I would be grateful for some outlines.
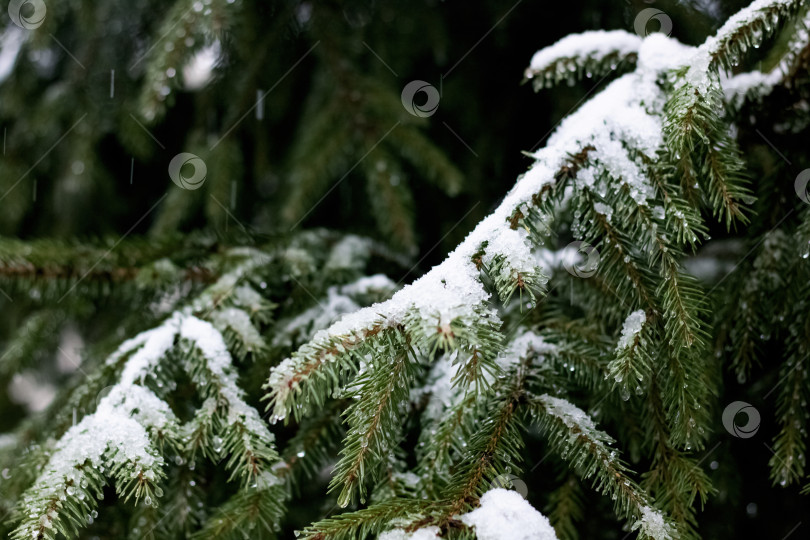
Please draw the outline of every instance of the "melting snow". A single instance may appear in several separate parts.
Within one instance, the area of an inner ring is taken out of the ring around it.
[[[639,529],[648,536],[656,540],[672,540],[674,533],[671,526],[666,522],[662,513],[648,506],[641,508],[642,515],[640,519],[632,526],[632,530]]]
[[[638,310],[631,313],[626,319],[623,324],[622,332],[617,347],[617,351],[628,348],[633,342],[635,338],[641,330],[646,320],[646,316],[644,310]]]

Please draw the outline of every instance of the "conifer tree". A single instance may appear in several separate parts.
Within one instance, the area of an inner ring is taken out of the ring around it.
[[[23,40],[12,27],[2,39],[44,54],[51,38],[68,54],[56,64],[64,79],[88,83],[37,85],[50,60],[14,63],[11,83],[0,86],[0,115],[11,118],[16,151],[35,144],[39,126],[53,123],[81,133],[47,165],[57,180],[44,191],[53,207],[81,213],[117,166],[104,165],[105,144],[147,161],[168,141],[186,156],[168,167],[174,184],[158,198],[144,234],[78,240],[69,228],[49,238],[0,238],[0,286],[8,298],[26,298],[0,358],[0,382],[21,390],[34,373],[69,364],[46,411],[26,416],[0,439],[2,531],[11,538],[301,538],[310,540],[557,539],[633,537],[657,540],[695,539],[727,533],[733,526],[704,518],[705,505],[728,505],[742,469],[726,446],[747,443],[768,449],[758,464],[797,507],[810,487],[805,466],[810,324],[810,216],[806,152],[810,6],[799,0],[756,0],[729,17],[711,36],[692,46],[641,26],[641,31],[593,30],[569,35],[535,53],[523,75],[536,92],[599,77],[601,88],[568,113],[541,148],[527,152],[532,164],[451,253],[416,280],[408,280],[419,245],[419,191],[427,188],[451,197],[468,188],[465,176],[428,134],[429,121],[384,78],[402,37],[391,37],[388,50],[339,38],[343,18],[363,36],[373,36],[369,7],[353,3],[266,3],[243,0],[177,1],[158,19],[150,2],[89,7],[110,13],[82,23],[98,40],[127,28],[155,32],[154,42],[122,39],[131,85],[109,83],[122,100],[109,111],[95,105],[94,56],[113,53],[61,28],[82,13],[49,3],[46,18],[18,10],[34,31]],[[374,233],[360,236],[309,216],[324,201],[353,206],[355,193],[333,193],[348,178],[366,194],[357,229],[373,224]],[[276,115],[304,87],[307,91],[285,156],[258,123],[241,123],[246,115]],[[11,159],[2,161],[9,207],[4,230],[20,231],[35,208],[16,194],[27,164]],[[279,62],[272,50],[292,46],[298,59],[280,78],[306,62],[308,78],[277,94],[265,71]],[[234,216],[234,187],[251,192],[282,192],[272,211],[256,208],[248,226]],[[400,21],[441,35],[436,18],[420,12]],[[211,112],[195,118],[179,136],[172,123],[184,109]],[[11,116],[24,98],[38,103],[37,117]],[[78,335],[91,344],[77,361],[66,347]],[[357,60],[362,47],[382,61],[369,71]],[[777,153],[767,167],[757,163],[764,151]],[[293,45],[281,41],[285,33],[306,35]],[[392,4],[381,4],[381,15],[400,13]],[[768,438],[754,441],[761,419]],[[664,31],[667,13],[653,10]],[[216,69],[199,68],[213,57]]]

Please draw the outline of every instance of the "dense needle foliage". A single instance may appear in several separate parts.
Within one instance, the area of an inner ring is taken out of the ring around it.
[[[810,9],[800,0],[757,0],[748,6],[676,7],[644,12],[646,3],[588,23],[569,21],[571,34],[551,44],[510,10],[479,7],[484,39],[492,32],[522,68],[475,84],[495,67],[454,45],[457,7],[427,4],[406,9],[394,2],[261,2],[257,0],[179,0],[167,5],[144,1],[48,3],[46,17],[27,29],[10,21],[0,40],[9,67],[0,76],[0,112],[8,145],[0,165],[0,284],[4,312],[0,410],[0,529],[12,538],[202,538],[409,539],[593,538],[690,539],[740,536],[754,526],[762,537],[784,537],[799,528],[810,485],[805,467],[810,327],[810,161],[806,154],[810,116]],[[558,125],[536,125],[511,101],[532,89],[562,117]],[[428,64],[442,72],[434,84],[417,83],[427,104],[402,91]],[[489,178],[512,165],[522,145],[531,163],[515,182]],[[194,173],[169,164],[181,151],[194,155]],[[512,122],[529,138],[497,135]],[[202,185],[182,184],[202,169]],[[443,113],[424,109],[435,96]],[[702,20],[681,33],[677,22]]]

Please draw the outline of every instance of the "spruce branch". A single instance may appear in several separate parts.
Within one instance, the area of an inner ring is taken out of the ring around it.
[[[608,376],[614,380],[614,386],[618,386],[623,398],[629,399],[630,391],[640,393],[642,387],[646,386],[652,370],[653,361],[650,349],[652,344],[652,321],[648,322],[648,316],[643,311],[639,310],[630,314],[623,325],[622,335],[617,345],[614,358],[607,366]]]
[[[688,66],[673,71],[674,88],[665,107],[667,118],[665,129],[668,147],[685,178],[686,185],[692,185],[690,177],[696,177],[708,195],[713,212],[725,220],[727,227],[737,220],[747,221],[740,203],[751,198],[741,171],[745,169],[735,142],[727,134],[727,127],[721,119],[723,97],[719,77],[720,69],[730,73],[750,46],[758,45],[778,27],[780,17],[790,18],[797,13],[801,2],[794,0],[758,0],[731,17],[718,31],[716,35],[706,40],[689,59]]]
[[[54,539],[57,534],[74,535],[86,524],[87,517],[94,509],[107,475],[115,480],[116,490],[125,501],[132,497],[149,505],[153,504],[153,498],[162,495],[162,490],[157,484],[165,475],[162,469],[164,462],[154,444],[156,440],[177,432],[177,420],[165,404],[144,387],[132,386],[115,388],[100,404],[99,411],[86,417],[60,440],[50,461],[33,486],[24,495],[17,516],[19,523],[11,536],[16,539],[27,538]]]
[[[151,123],[160,119],[166,112],[166,101],[172,99],[172,90],[177,88],[182,77],[181,71],[194,52],[223,39],[224,35],[233,25],[242,3],[224,0],[213,0],[204,5],[188,0],[180,0],[173,3],[157,34],[169,39],[160,46],[151,48],[134,61],[133,66],[138,68],[141,63],[145,63],[145,80],[138,104],[142,117]]]
[[[269,470],[269,465],[279,459],[273,447],[274,437],[255,410],[244,402],[244,393],[236,383],[236,375],[232,370],[231,358],[221,336],[211,324],[193,317],[187,317],[180,322],[179,337],[194,345],[186,356],[186,369],[192,381],[198,385],[201,394],[213,407],[210,417],[213,424],[213,444],[207,444],[202,447],[211,459],[218,460],[220,454],[228,456],[225,466],[231,471],[229,481],[240,476],[244,485],[249,485],[264,471]],[[196,350],[203,358],[195,357]]]
[[[800,363],[803,362],[794,356],[789,361],[785,363],[780,371],[780,376],[784,378],[780,391],[777,412],[781,429],[774,440],[773,446],[774,454],[769,461],[773,483],[783,486],[797,482],[804,478],[805,470],[805,456],[806,444],[804,432],[807,424],[807,413],[801,403],[806,403],[808,392],[807,368]]]
[[[328,518],[306,527],[298,537],[302,540],[352,540],[356,538],[361,538],[380,531],[391,521],[395,519],[400,519],[404,520],[416,518],[433,506],[433,502],[421,499],[391,499],[357,511],[341,514],[335,517]]]
[[[602,77],[614,70],[617,74],[628,69],[632,69],[636,61],[642,38],[621,30],[607,31],[599,30],[569,35],[554,44],[535,53],[524,75],[526,80],[531,80],[535,90],[553,86],[565,80],[570,87],[578,80],[583,78]]]
[[[658,379],[653,375],[645,404],[645,419],[650,428],[646,435],[646,443],[653,451],[653,462],[651,468],[643,476],[642,486],[650,493],[655,496],[656,500],[677,524],[679,530],[685,538],[698,538],[697,532],[696,511],[693,504],[697,496],[702,506],[714,491],[713,487],[708,477],[695,460],[673,446],[670,440],[671,429],[664,406]]]
[[[413,253],[416,248],[416,240],[414,233],[413,201],[410,193],[405,187],[407,176],[397,162],[382,148],[376,147],[363,160],[361,164],[367,179],[367,195],[371,205],[372,212],[376,221],[385,237],[392,239],[392,245],[408,253]]]
[[[303,420],[295,434],[288,442],[281,454],[284,465],[276,472],[281,476],[287,477],[294,486],[302,484],[306,480],[314,478],[335,456],[345,435],[345,430],[342,425],[341,412],[347,408],[348,402],[341,399],[331,401],[314,415]]]
[[[722,92],[717,73],[689,75],[697,68],[693,66],[676,71],[675,79],[684,81],[674,88],[664,108],[666,116],[665,131],[667,147],[681,176],[681,185],[694,202],[696,196],[693,191],[696,181],[707,195],[711,210],[717,216],[725,220],[728,229],[735,220],[747,221],[741,204],[751,201],[750,192],[746,186],[747,180],[742,173],[744,166],[735,142],[727,136],[728,127],[722,119]],[[691,77],[703,77],[692,83]]]
[[[41,239],[27,242],[6,238],[0,240],[0,284],[4,289],[21,290],[35,286],[41,290],[42,300],[57,299],[79,287],[79,292],[97,295],[108,294],[110,287],[128,289],[131,294],[136,289],[159,290],[178,283],[186,282],[207,284],[214,281],[218,272],[215,264],[201,264],[200,260],[216,247],[214,240],[204,234],[195,234],[182,243],[179,235],[173,234],[156,240],[128,239],[123,242],[110,238],[89,242],[62,241],[55,239]]]
[[[443,497],[447,502],[436,524],[440,529],[446,528],[456,514],[469,509],[470,502],[477,500],[487,489],[486,482],[494,480],[498,475],[506,473],[510,463],[519,463],[522,459],[520,452],[523,446],[519,423],[525,419],[521,406],[525,400],[527,378],[532,376],[527,363],[532,355],[509,355],[507,362],[512,364],[510,368],[505,370],[507,377],[504,384],[498,385],[482,410],[484,414],[468,418],[466,428],[469,439],[460,463],[443,491]],[[483,422],[473,422],[473,418],[483,418]]]
[[[454,196],[462,192],[464,185],[464,176],[459,170],[441,150],[431,143],[429,139],[414,127],[406,125],[391,132],[387,146],[392,147],[417,170],[422,177],[436,186],[449,196]]]
[[[223,450],[229,457],[225,466],[231,470],[231,480],[240,474],[247,482],[259,476],[278,458],[272,446],[273,438],[255,410],[244,402],[223,337],[211,324],[185,312],[176,312],[160,325],[123,343],[105,362],[108,367],[124,362],[118,381],[100,402],[96,411],[86,416],[62,437],[43,471],[23,496],[14,537],[54,538],[57,533],[73,534],[88,521],[106,476],[114,479],[117,491],[124,500],[132,498],[152,506],[164,491],[158,484],[165,477],[163,451],[182,452],[186,442],[191,443],[192,459],[195,444],[213,442],[202,447],[215,460]],[[202,398],[207,399],[203,414],[197,413],[195,421],[181,428],[179,421],[166,402],[147,387],[150,382],[162,389],[168,377],[161,368],[162,361],[171,354],[178,341],[194,345],[186,351],[184,368],[192,381],[197,384]],[[228,297],[248,269],[259,263],[250,259],[225,275],[193,302],[196,307],[214,309]],[[192,433],[197,440],[183,440],[184,431]],[[227,283],[231,289],[222,290]]]
[[[726,21],[721,28],[700,47],[702,53],[706,55],[709,62],[709,68],[713,70],[721,69],[730,72],[739,64],[743,55],[752,47],[758,48],[763,41],[779,29],[784,22],[794,17],[803,3],[798,0],[757,0],[735,14]]]
[[[56,339],[66,319],[66,314],[63,310],[44,309],[36,312],[26,318],[16,335],[6,346],[0,359],[0,378],[5,379],[10,378],[13,374],[21,372],[41,356],[41,349],[55,349],[57,343]]]
[[[560,540],[578,540],[577,523],[583,520],[585,510],[581,484],[574,475],[568,475],[560,486],[550,493],[548,506],[549,512],[549,518]]]
[[[349,430],[341,452],[342,456],[335,468],[330,485],[330,491],[340,490],[337,502],[339,506],[346,507],[358,493],[362,503],[365,499],[365,483],[368,477],[376,480],[379,465],[387,460],[388,453],[396,443],[400,435],[398,418],[401,405],[407,399],[411,381],[415,377],[417,365],[409,346],[395,330],[389,330],[383,337],[391,348],[398,347],[402,352],[387,362],[383,361],[366,365],[364,370],[354,379],[348,389],[348,397],[353,399],[353,403],[344,413],[348,420]]]
[[[779,334],[778,318],[784,319],[789,310],[788,297],[782,302],[774,302],[779,291],[789,289],[790,280],[787,276],[797,272],[800,268],[790,269],[784,253],[795,252],[795,241],[783,229],[776,229],[763,236],[759,241],[759,249],[752,261],[747,261],[745,270],[732,275],[723,289],[725,294],[736,294],[736,300],[729,303],[716,318],[718,327],[725,323],[727,335],[720,334],[717,347],[723,346],[727,343],[731,345],[733,352],[730,368],[736,373],[738,381],[747,381],[754,369],[761,362],[760,357],[765,345],[763,338]],[[763,313],[758,307],[769,303],[773,303],[773,313]],[[773,321],[775,313],[777,321]]]
[[[544,351],[544,363],[550,363],[563,376],[573,378],[576,383],[592,390],[599,390],[610,375],[610,365],[603,359],[611,353],[602,330],[595,328],[586,321],[577,319],[569,320],[561,313],[547,312],[540,326],[543,330],[538,334],[554,348]]]
[[[663,204],[664,217],[669,219],[663,220],[674,233],[666,247],[670,250],[675,246],[682,246],[687,245],[693,249],[697,246],[698,241],[706,239],[708,235],[707,227],[697,208],[689,202],[692,184],[683,185],[677,179],[679,170],[667,160],[664,151],[655,160],[651,160],[645,156],[640,156],[646,165],[650,175],[651,182]],[[663,249],[664,245],[660,245],[656,253],[666,253]]]
[[[653,509],[651,501],[646,492],[628,476],[628,469],[610,446],[615,440],[596,428],[591,419],[581,410],[564,400],[544,394],[531,400],[530,405],[537,420],[546,434],[552,449],[559,454],[584,480],[591,479],[595,491],[609,496],[614,502],[614,511],[618,515],[634,521],[632,525],[633,530],[639,529],[639,537],[665,540],[677,537],[673,525],[658,511]]]
[[[599,251],[602,263],[606,269],[602,274],[609,285],[620,293],[619,300],[624,303],[643,306],[647,309],[657,309],[651,290],[652,278],[650,270],[638,260],[631,247],[633,243],[629,235],[612,224],[612,210],[590,195],[585,195],[581,200],[581,205],[578,209],[581,213],[581,217],[576,226],[583,239],[596,246]],[[625,284],[629,279],[630,285],[629,289]],[[600,237],[603,241],[597,242]]]
[[[258,477],[255,484],[248,489],[239,491],[218,508],[202,526],[199,530],[189,537],[196,540],[215,539],[241,540],[247,535],[261,534],[274,538],[284,516],[285,508],[282,502],[287,498],[282,482],[272,474],[266,473]]]
[[[497,319],[489,309],[479,306],[488,296],[479,277],[479,268],[498,255],[501,267],[508,263],[514,286],[518,288],[518,275],[540,275],[530,254],[528,238],[517,233],[514,216],[522,206],[528,210],[520,215],[528,215],[529,207],[540,205],[545,195],[552,192],[557,178],[562,182],[573,166],[564,155],[558,158],[563,164],[552,180],[539,178],[525,179],[528,187],[522,185],[507,198],[496,213],[487,220],[440,266],[435,268],[417,282],[398,292],[392,299],[344,318],[303,346],[288,359],[272,370],[266,388],[275,419],[284,419],[291,410],[297,415],[296,396],[301,393],[314,399],[325,391],[330,394],[338,384],[338,372],[351,368],[352,362],[348,358],[386,328],[402,323],[413,337],[415,347],[426,346],[428,353],[466,343],[482,343],[486,348],[469,347],[474,361],[464,364],[472,368],[466,379],[467,384],[482,380],[478,374],[489,366],[491,356],[486,356],[501,339],[497,330]],[[486,247],[496,246],[499,235],[509,239],[514,249],[507,254]],[[321,391],[310,390],[311,385],[319,385]],[[583,155],[579,154],[570,159],[583,160]],[[438,315],[425,318],[425,313]],[[338,366],[330,366],[336,359]],[[530,186],[539,183],[538,189]],[[447,312],[447,305],[454,307]]]
[[[425,491],[434,498],[438,498],[440,491],[449,481],[451,467],[465,451],[467,444],[464,428],[466,419],[475,405],[477,394],[469,393],[459,403],[453,404],[441,413],[439,417],[429,423],[429,430],[423,430],[417,450],[426,449],[421,453],[416,469],[423,481]]]
[[[805,405],[810,394],[807,360],[810,353],[807,345],[810,334],[810,324],[805,317],[798,316],[792,319],[787,350],[789,355],[787,359],[782,365],[779,372],[779,390],[777,408],[780,429],[773,443],[773,455],[769,462],[773,482],[783,486],[797,482],[804,478],[805,474],[806,429],[808,417]],[[806,307],[806,296],[800,296],[793,309],[802,309]],[[806,282],[797,294],[807,294],[808,287]]]

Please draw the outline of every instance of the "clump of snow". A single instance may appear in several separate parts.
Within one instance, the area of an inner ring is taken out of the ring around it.
[[[665,519],[661,512],[648,506],[641,507],[641,518],[634,524],[631,529],[636,530],[640,529],[646,535],[656,540],[673,540],[674,536],[674,532],[672,527]]]
[[[61,333],[59,337],[60,341],[58,348],[58,353],[56,356],[56,367],[62,373],[72,373],[81,368],[82,360],[82,351],[84,347],[84,341],[81,335],[73,325],[68,325]]]
[[[211,320],[218,330],[223,331],[229,329],[237,334],[239,338],[249,350],[256,350],[264,347],[264,341],[256,328],[253,324],[248,313],[241,309],[231,307],[214,311],[211,315]]]
[[[121,343],[115,351],[107,357],[105,363],[108,365],[113,365],[119,361],[123,357],[130,353],[145,343],[156,329],[152,329],[141,333],[132,338],[128,339]]]
[[[0,450],[5,450],[13,447],[18,443],[18,438],[15,434],[11,433],[0,433]]]
[[[386,293],[394,291],[398,285],[384,274],[374,274],[376,275],[362,277],[351,283],[340,287],[341,293],[351,296],[367,295],[373,293]]]
[[[714,282],[733,271],[735,267],[735,261],[723,260],[705,256],[697,256],[686,259],[683,263],[687,272],[702,282]]]
[[[137,385],[124,386],[119,384],[113,387],[110,391],[99,403],[98,410],[103,412],[108,409],[132,418],[142,425],[156,431],[163,431],[169,429],[176,429],[178,420],[166,402],[161,399],[146,387]]]
[[[402,529],[395,529],[383,533],[378,536],[378,540],[430,540],[439,539],[439,528],[434,526],[415,530],[414,532],[408,532]]]
[[[535,271],[537,264],[532,254],[532,245],[528,237],[528,232],[523,228],[515,230],[505,227],[496,233],[482,259],[483,264],[490,266],[496,257],[504,258],[503,272],[507,273],[505,279],[516,279],[518,274],[526,275]]]
[[[708,51],[700,48],[689,62],[689,67],[683,79],[683,84],[687,84],[696,89],[701,96],[705,96],[711,84],[713,72],[711,68],[712,63],[712,59]],[[698,96],[694,95],[693,99],[697,100]]]
[[[525,357],[531,352],[539,354],[552,354],[557,352],[558,348],[556,345],[546,342],[544,338],[530,330],[526,330],[515,338],[508,347],[507,351],[514,356]]]
[[[615,441],[606,433],[598,429],[589,415],[573,404],[563,399],[544,394],[537,399],[545,408],[547,413],[558,419],[571,431],[577,431],[583,434],[600,447],[602,453],[608,461],[613,460],[616,454],[609,446]],[[566,444],[570,445],[572,441],[570,439]]]
[[[737,239],[729,240],[714,240],[707,242],[695,256],[688,257],[682,262],[687,272],[703,282],[713,282],[730,273],[735,267],[738,260],[744,255],[746,250],[744,244]]]
[[[120,379],[120,384],[127,386],[137,383],[141,383],[159,361],[174,344],[180,319],[176,313],[158,327],[147,331],[127,341],[107,360],[108,364],[116,362],[121,355],[140,347],[127,361]]]
[[[559,349],[556,345],[546,342],[543,337],[530,330],[525,330],[511,341],[511,342],[504,352],[498,356],[497,360],[502,369],[507,370],[522,359],[533,353],[542,357],[543,355],[556,353]]]
[[[278,486],[283,484],[284,482],[279,476],[270,471],[262,471],[257,477],[255,483],[255,489],[259,490],[259,491],[268,489],[272,487]]]
[[[529,78],[535,73],[543,71],[563,59],[570,59],[577,60],[579,64],[586,59],[601,60],[607,56],[617,54],[623,57],[638,51],[642,41],[640,37],[622,30],[596,30],[566,36],[550,46],[544,48],[534,54],[526,74]]]
[[[275,346],[291,345],[293,337],[309,339],[317,332],[326,328],[337,321],[340,317],[354,312],[361,309],[355,298],[372,294],[389,294],[397,289],[397,285],[386,276],[379,274],[363,277],[351,283],[341,286],[332,286],[327,289],[326,299],[322,301],[289,320],[276,332],[273,341]]]
[[[414,403],[418,403],[424,395],[429,395],[428,401],[423,414],[427,420],[437,420],[446,409],[458,403],[463,393],[453,387],[453,381],[457,374],[460,364],[456,361],[459,351],[454,351],[442,355],[433,363],[425,385],[411,391],[410,400]]]
[[[221,56],[221,47],[219,41],[215,42],[197,51],[182,68],[183,81],[185,89],[189,91],[197,91],[205,87],[213,78],[213,71]]]
[[[696,48],[681,43],[674,39],[668,37],[661,33],[653,33],[645,38],[639,51],[638,65],[640,69],[649,72],[656,72],[661,73],[685,64],[694,55]]]
[[[421,482],[421,478],[416,474],[412,472],[409,471],[405,472],[396,472],[392,473],[392,479],[409,488],[417,488]]]
[[[599,214],[603,215],[609,223],[613,213],[613,208],[601,202],[595,202],[593,206],[595,211]]]
[[[23,44],[28,34],[25,30],[15,25],[6,25],[2,34],[0,34],[0,84],[4,82],[12,73]]]
[[[467,525],[474,528],[478,540],[557,540],[556,534],[548,519],[529,504],[518,492],[501,488],[496,488],[485,493],[480,499],[480,507],[466,514],[462,515],[459,519]]]
[[[251,287],[245,286],[238,286],[234,290],[231,298],[234,304],[248,311],[253,312],[257,311],[263,307],[266,303],[262,296],[255,290]]]
[[[101,467],[105,464],[101,459],[107,452],[113,463],[122,464],[129,462],[136,464],[136,470],[142,470],[145,478],[155,480],[154,466],[163,464],[162,458],[153,447],[145,427],[110,404],[101,403],[97,412],[84,418],[75,426],[71,427],[59,442],[44,474],[38,478],[37,484],[43,486],[51,486],[55,492],[64,488],[65,479],[74,477],[76,468],[88,460],[94,467]]]
[[[620,338],[618,342],[616,350],[619,351],[626,349],[633,343],[646,321],[646,316],[644,310],[638,310],[631,313],[624,321]]]
[[[569,428],[577,428],[589,434],[600,433],[590,416],[573,404],[563,399],[545,394],[538,398],[545,406],[548,412],[559,419]]]
[[[15,373],[10,382],[7,388],[9,398],[13,403],[25,406],[30,412],[40,412],[44,410],[52,403],[56,396],[56,388],[51,384],[41,380],[37,373],[30,371],[25,371],[21,373]]]
[[[773,87],[781,81],[783,76],[780,70],[776,69],[768,73],[763,73],[757,70],[738,74],[732,77],[720,79],[725,94],[726,100],[739,109],[743,102],[751,96],[755,95],[759,98],[766,96],[772,91]]]
[[[334,245],[324,266],[327,271],[331,271],[343,269],[360,269],[364,265],[369,253],[370,245],[370,240],[352,235],[347,235]]]
[[[280,343],[281,338],[310,327],[315,331],[324,329],[337,320],[342,315],[357,311],[359,307],[352,298],[341,293],[337,287],[330,287],[327,291],[327,296],[324,302],[320,302],[316,305],[306,310],[288,322],[277,337],[275,342]]]

